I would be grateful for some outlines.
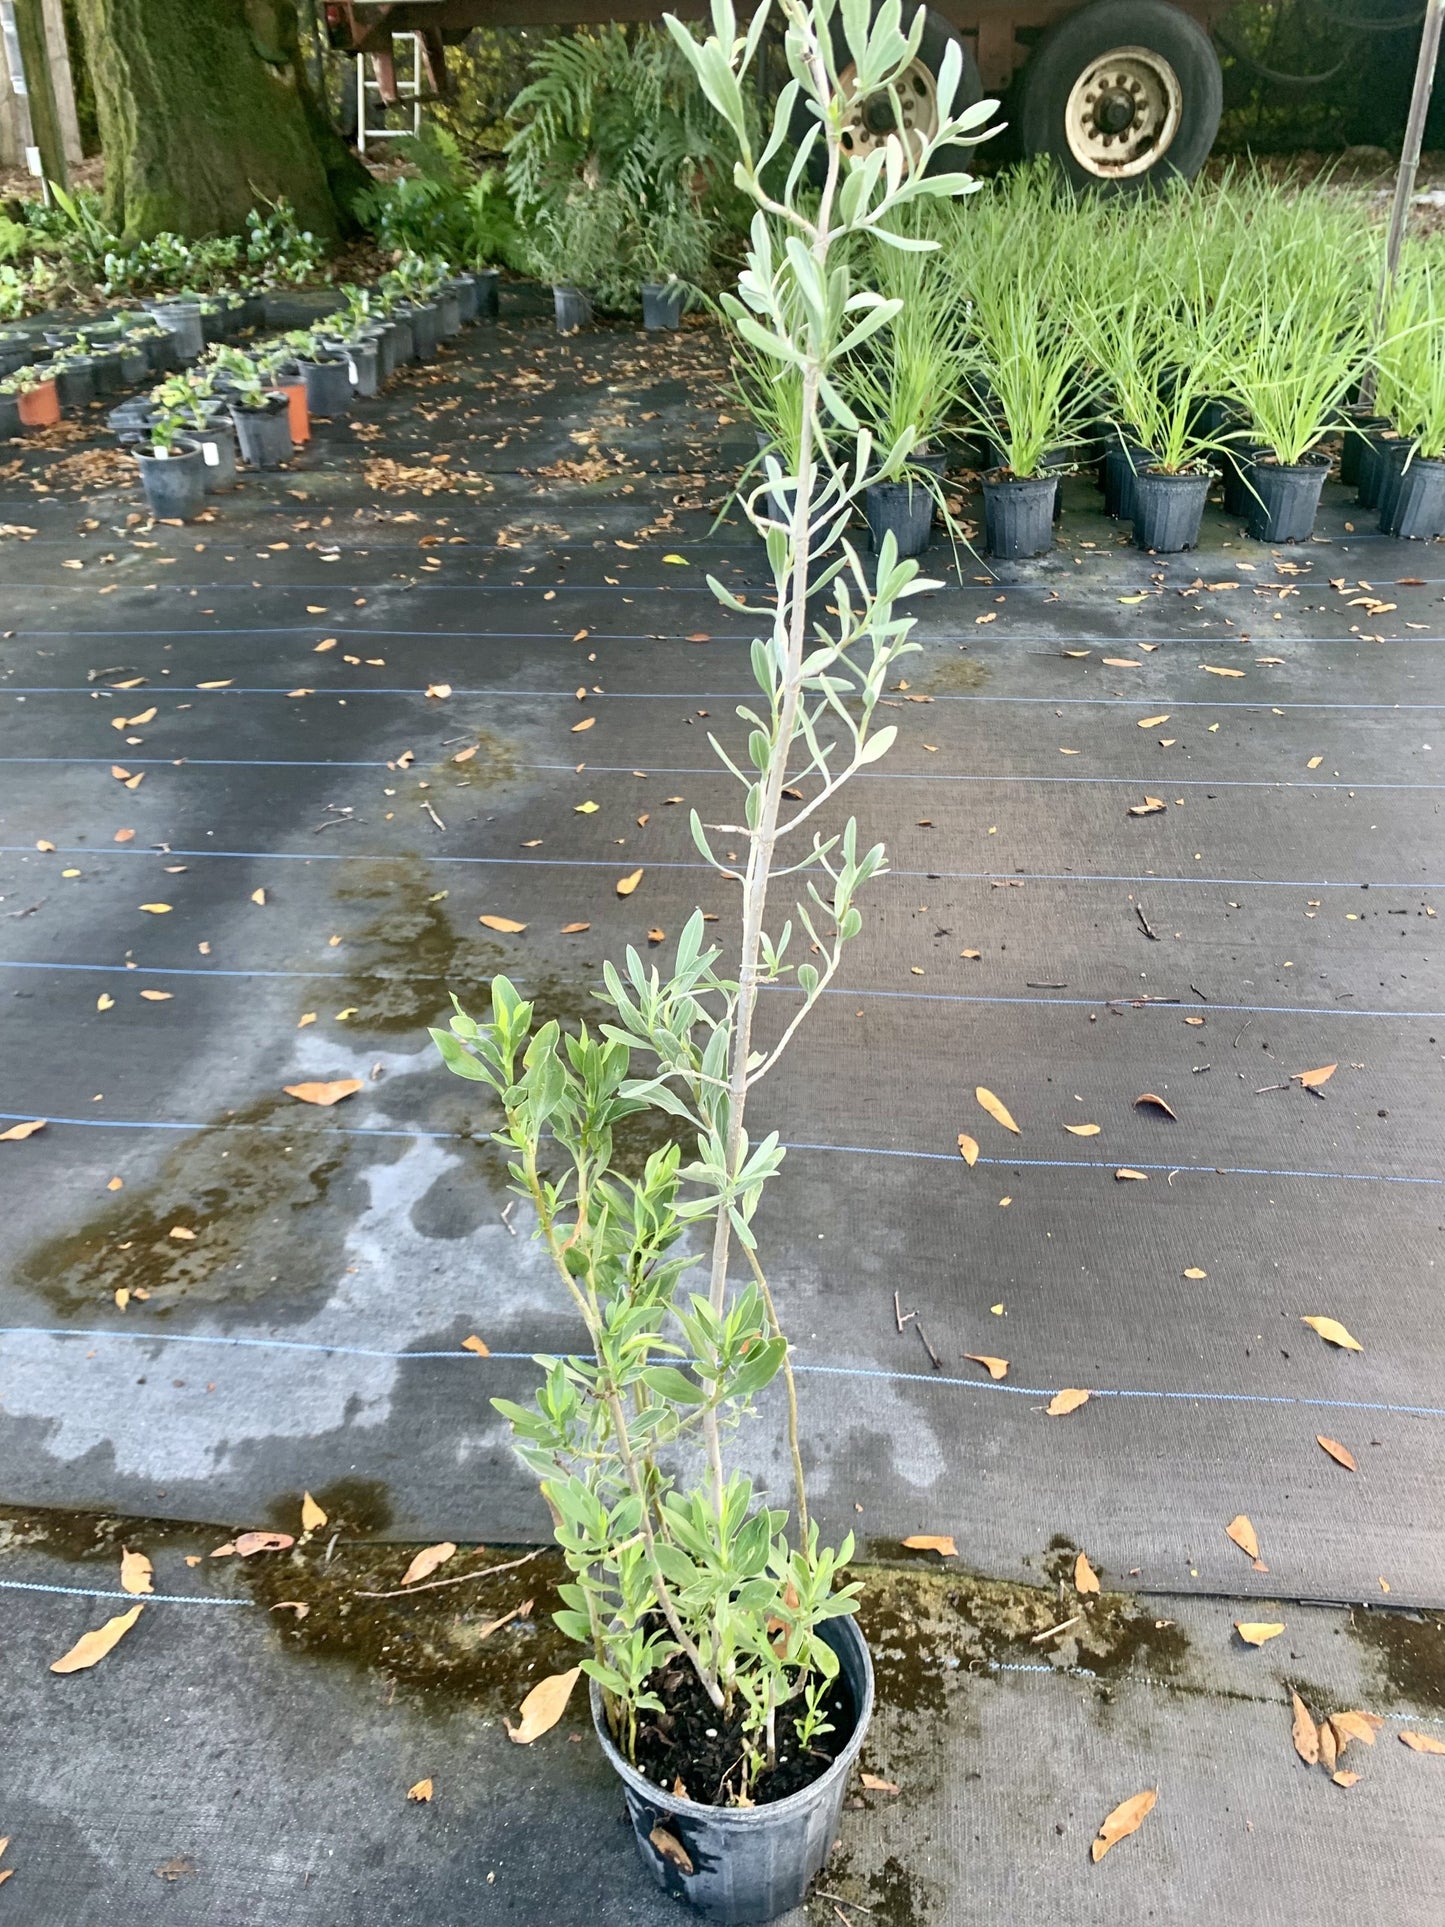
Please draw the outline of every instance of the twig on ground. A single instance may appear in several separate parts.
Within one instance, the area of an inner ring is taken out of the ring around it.
[[[1074,1616],[1031,1637],[1030,1643],[1036,1645],[1076,1624],[1084,1615],[1076,1613]]]
[[[489,1577],[515,1569],[542,1555],[548,1548],[540,1547],[519,1558],[502,1564],[476,1568],[466,1573],[384,1592],[361,1591],[355,1594],[357,1598],[382,1599],[407,1597],[427,1591],[451,1586],[475,1579]]]
[[[915,1324],[915,1328],[935,1370],[941,1371],[943,1367],[942,1361],[930,1343],[920,1322]],[[915,1319],[917,1314],[911,1314]]]
[[[1150,924],[1141,904],[1135,903],[1135,914],[1144,933],[1151,941],[1161,941],[1160,937]]]

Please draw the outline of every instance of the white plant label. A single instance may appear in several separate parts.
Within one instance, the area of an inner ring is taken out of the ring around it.
[[[204,461],[206,466],[218,466],[220,460],[218,446],[213,442],[204,442],[202,448]]]

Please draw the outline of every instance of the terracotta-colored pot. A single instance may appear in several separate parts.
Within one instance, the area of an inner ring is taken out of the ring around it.
[[[290,432],[293,443],[300,445],[310,440],[309,418],[304,380],[293,381],[279,383],[280,390],[287,395]]]
[[[21,423],[27,426],[40,427],[51,425],[60,419],[60,409],[56,381],[51,377],[31,389],[20,392],[17,397]]]

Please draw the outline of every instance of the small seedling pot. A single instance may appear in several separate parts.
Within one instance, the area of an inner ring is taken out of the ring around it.
[[[682,284],[674,282],[664,284],[646,282],[641,285],[641,296],[643,328],[650,331],[677,330],[680,326],[686,292]]]
[[[410,304],[409,313],[411,322],[415,357],[423,361],[434,360],[437,351],[439,312],[436,303]]]
[[[826,1772],[808,1786],[782,1800],[746,1808],[708,1806],[674,1796],[645,1778],[617,1751],[608,1730],[600,1686],[592,1681],[591,1702],[594,1725],[603,1753],[622,1782],[639,1855],[656,1885],[720,1927],[739,1927],[772,1921],[800,1904],[836,1841],[849,1775],[861,1749],[871,1718],[875,1688],[869,1652],[852,1615],[824,1622],[817,1633],[837,1654],[857,1711],[853,1732]],[[664,1853],[655,1842],[659,1833],[666,1836],[670,1851]]]
[[[123,357],[118,349],[102,347],[91,354],[91,367],[95,396],[102,398],[120,394],[128,387],[137,385],[126,381],[123,372]]]
[[[354,393],[363,398],[376,397],[380,386],[380,335],[367,332],[337,343],[338,349],[347,359],[349,379]]]
[[[479,298],[476,280],[470,273],[463,273],[454,278],[449,285],[449,291],[457,297],[461,322],[465,327],[477,319]]]
[[[304,383],[308,414],[326,419],[346,417],[350,412],[352,389],[348,360],[344,354],[338,353],[297,361]]]
[[[204,350],[205,340],[200,306],[193,303],[166,303],[155,306],[152,310],[156,320],[173,336],[177,358],[182,362],[189,362],[198,359]]]
[[[1115,427],[1107,446],[1103,467],[1103,488],[1105,512],[1115,519],[1129,521],[1134,516],[1134,487],[1137,474],[1151,464],[1154,457],[1130,432]]]
[[[86,407],[96,398],[92,364],[89,357],[79,357],[60,364],[56,369],[55,378],[58,400],[63,410],[77,411]]]
[[[60,419],[60,404],[55,380],[52,376],[17,396],[20,423],[28,427],[42,427],[52,425]]]
[[[21,419],[17,395],[0,393],[0,438],[11,438],[18,434],[21,426]]]
[[[1382,509],[1380,524],[1382,533],[1403,539],[1430,540],[1445,536],[1445,460],[1416,457],[1401,474],[1388,514]]]
[[[143,335],[135,345],[140,347],[146,358],[148,370],[159,375],[174,370],[178,365],[175,339],[168,330],[158,326],[156,332]]]
[[[553,288],[556,329],[560,334],[574,334],[592,322],[592,306],[590,297],[584,290],[569,284],[555,284]]]
[[[121,385],[126,388],[135,387],[146,381],[151,369],[149,357],[141,344],[127,341],[121,344],[117,350],[119,361]]]
[[[203,451],[194,441],[181,439],[168,452],[139,446],[134,451],[148,507],[155,518],[193,519],[201,510],[206,490]]]
[[[914,557],[926,547],[932,525],[935,503],[933,492],[923,481],[905,477],[897,481],[872,484],[864,490],[864,506],[874,552],[878,552],[887,533],[893,532],[900,557]]]
[[[1251,464],[1248,478],[1256,496],[1249,513],[1247,532],[1252,539],[1270,543],[1307,541],[1311,535],[1329,465],[1326,457],[1285,465],[1263,456]]]
[[[289,399],[282,391],[267,396],[260,406],[232,402],[230,410],[239,444],[241,458],[251,467],[273,470],[288,461],[293,453],[289,415]]]
[[[35,341],[27,330],[12,328],[0,328],[0,378],[13,373],[33,358],[35,350]]]
[[[478,302],[477,313],[478,319],[496,319],[499,313],[500,270],[494,267],[474,271],[472,278],[477,288]]]
[[[1347,486],[1358,487],[1361,467],[1370,434],[1388,426],[1384,417],[1352,410],[1342,436],[1340,463],[1340,480]]]
[[[435,299],[438,337],[444,339],[451,338],[461,331],[462,323],[460,300],[454,287],[444,286],[438,293]]]
[[[1007,476],[996,470],[982,477],[986,554],[997,559],[1022,559],[1046,555],[1052,544],[1053,511],[1058,484],[1057,475],[1024,478]]]
[[[393,370],[410,362],[416,358],[415,332],[410,312],[398,309],[390,318],[389,325],[392,333],[393,353]]]
[[[235,433],[230,420],[224,417],[210,421],[205,427],[188,431],[187,438],[199,445],[206,494],[226,492],[235,486],[237,478],[237,453]]]
[[[1208,471],[1169,473],[1146,468],[1134,478],[1134,541],[1139,548],[1158,553],[1176,553],[1197,547],[1212,476]]]

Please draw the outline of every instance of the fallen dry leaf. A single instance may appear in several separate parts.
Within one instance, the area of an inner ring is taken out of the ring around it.
[[[1184,1269],[1182,1276],[1188,1280],[1198,1281],[1207,1278],[1207,1273],[1203,1268],[1196,1266],[1191,1266]]]
[[[173,993],[149,989],[144,989],[139,993],[142,1000],[151,1002],[168,1001],[173,999]]]
[[[38,1119],[17,1123],[0,1133],[0,1141],[18,1141],[27,1139],[46,1127],[46,1120]]]
[[[132,1595],[147,1595],[153,1592],[152,1580],[153,1570],[152,1563],[144,1553],[123,1548],[121,1565],[120,1582],[123,1591]]]
[[[1337,1441],[1323,1435],[1316,1435],[1317,1442],[1328,1455],[1346,1469],[1353,1472],[1358,1470],[1354,1457],[1344,1445]]]
[[[126,1612],[110,1619],[101,1627],[85,1633],[63,1657],[50,1665],[52,1673],[67,1674],[89,1669],[105,1657],[134,1625],[144,1608],[138,1604]]]
[[[580,1666],[566,1672],[550,1676],[543,1680],[528,1693],[521,1705],[519,1723],[514,1727],[504,1720],[509,1739],[518,1744],[529,1744],[556,1725],[562,1716],[573,1688],[580,1675]]]
[[[1384,1724],[1382,1717],[1357,1710],[1351,1710],[1330,1715],[1330,1723],[1336,1730],[1336,1736],[1341,1752],[1348,1739],[1358,1740],[1373,1747],[1376,1734]]]
[[[1347,1770],[1335,1771],[1331,1776],[1333,1783],[1344,1788],[1349,1788],[1359,1781],[1360,1775],[1352,1771]]]
[[[1364,1349],[1340,1322],[1327,1316],[1305,1316],[1301,1320],[1329,1344],[1344,1349],[1360,1352]]]
[[[188,1227],[178,1225],[171,1227],[168,1236],[175,1240],[185,1242],[194,1241],[198,1235],[195,1230]]]
[[[462,1341],[462,1347],[480,1357],[490,1357],[490,1349],[480,1337],[475,1335],[470,1335]]]
[[[1334,1730],[1327,1721],[1320,1724],[1317,1736],[1320,1762],[1332,1776],[1337,1766],[1339,1750]]]
[[[1401,1743],[1414,1752],[1445,1756],[1445,1742],[1434,1736],[1407,1729],[1400,1732],[1399,1737]]]
[[[308,1616],[311,1608],[308,1602],[289,1600],[272,1603],[270,1610],[274,1611],[285,1610],[293,1611],[298,1621]]]
[[[580,733],[592,728],[596,721],[595,716],[587,716],[571,726],[571,733]]]
[[[448,698],[452,692],[452,686],[446,683],[428,684],[425,693],[427,698],[442,700]]]
[[[1285,1631],[1285,1624],[1281,1622],[1235,1622],[1235,1629],[1243,1641],[1250,1646],[1259,1647],[1281,1634]]]
[[[1089,1400],[1090,1392],[1080,1388],[1066,1388],[1056,1393],[1045,1410],[1048,1416],[1063,1416],[1072,1413]]]
[[[1076,1590],[1080,1595],[1098,1594],[1101,1589],[1099,1579],[1086,1554],[1081,1550],[1077,1555],[1074,1566],[1073,1581]]]
[[[1135,1107],[1146,1105],[1157,1108],[1169,1117],[1177,1121],[1177,1115],[1169,1104],[1160,1096],[1154,1093],[1147,1092],[1137,1097],[1134,1101]]]
[[[936,1551],[942,1557],[956,1557],[956,1545],[953,1537],[946,1535],[912,1535],[902,1540],[902,1545],[907,1549]]]
[[[1299,1073],[1291,1074],[1291,1081],[1299,1082],[1305,1089],[1317,1089],[1330,1079],[1338,1067],[1334,1062],[1327,1065]]]
[[[455,1554],[457,1547],[454,1542],[447,1541],[430,1546],[417,1553],[410,1562],[401,1580],[402,1587],[412,1585],[428,1577]]]
[[[902,1791],[900,1785],[864,1771],[860,1776],[861,1785],[867,1790],[896,1795]]]
[[[1005,1105],[992,1091],[982,1086],[977,1086],[975,1092],[976,1100],[982,1108],[1007,1130],[1020,1135],[1020,1129]]]
[[[234,1556],[245,1558],[266,1552],[289,1550],[295,1543],[294,1536],[283,1532],[252,1531],[244,1533],[216,1548],[210,1554],[211,1558]]]
[[[1114,1171],[1115,1181],[1147,1181],[1147,1173],[1138,1170],[1130,1167],[1120,1167]]]
[[[961,1355],[966,1359],[981,1364],[987,1371],[992,1380],[1002,1380],[1007,1374],[1009,1361],[1003,1358],[989,1355],[965,1353]]]
[[[267,901],[266,893],[264,888],[259,888],[251,893],[250,900],[253,904],[264,907]]]
[[[591,927],[589,922],[575,922],[561,927],[560,934],[577,934],[588,931]]]
[[[1127,814],[1137,817],[1145,816],[1167,810],[1167,803],[1162,799],[1146,794],[1143,803],[1129,806]]]
[[[1150,1789],[1139,1793],[1122,1802],[1109,1813],[1101,1824],[1097,1836],[1091,1844],[1091,1859],[1096,1865],[1114,1844],[1134,1833],[1154,1807],[1158,1799],[1157,1789]]]
[[[1160,726],[1170,720],[1170,712],[1161,714],[1137,720],[1136,726],[1142,729],[1148,729]]]
[[[680,1840],[660,1823],[652,1827],[648,1837],[650,1843],[664,1859],[677,1866],[682,1873],[690,1875],[694,1872],[694,1863]],[[677,561],[682,558],[669,558]]]
[[[980,1148],[976,1140],[966,1133],[959,1133],[957,1139],[958,1149],[966,1164],[971,1168],[976,1164],[980,1152]]]
[[[1257,1560],[1260,1555],[1257,1535],[1251,1521],[1246,1515],[1238,1515],[1225,1527],[1226,1535],[1253,1560]]]
[[[143,903],[139,908],[146,913],[158,915],[170,913],[173,907],[166,902]]]
[[[526,923],[520,922],[497,915],[486,914],[479,916],[478,921],[485,927],[504,934],[517,934],[523,932],[527,927]]]
[[[618,880],[615,887],[618,897],[628,897],[636,890],[644,874],[643,869],[639,868]]]
[[[302,1500],[300,1517],[303,1531],[310,1532],[324,1527],[328,1522],[328,1515],[308,1491],[304,1491]]]
[[[417,1782],[407,1790],[406,1796],[407,1802],[424,1803],[430,1802],[433,1798],[434,1786],[433,1780],[429,1777]]]
[[[1294,1747],[1300,1759],[1306,1764],[1312,1766],[1319,1762],[1319,1735],[1314,1720],[1298,1694],[1291,1691],[1291,1702],[1293,1711],[1292,1738]]]
[[[331,1106],[360,1090],[363,1083],[358,1079],[343,1079],[330,1082],[308,1082],[283,1088],[285,1093],[305,1103],[325,1107]]]
[[[1246,673],[1242,670],[1231,667],[1227,667],[1205,664],[1199,665],[1208,673],[1230,678],[1243,678]]]

